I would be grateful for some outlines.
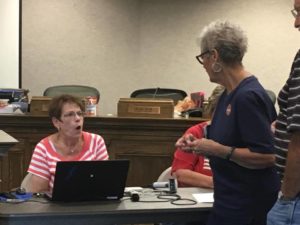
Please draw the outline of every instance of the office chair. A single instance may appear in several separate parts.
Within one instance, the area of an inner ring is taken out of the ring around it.
[[[157,182],[160,182],[169,181],[169,179],[174,178],[171,174],[172,167],[171,166],[167,168],[160,174],[160,175],[157,180]]]
[[[96,96],[97,98],[97,103],[98,103],[100,98],[100,94],[98,90],[96,88],[88,86],[76,85],[59,85],[57,86],[53,86],[49,87],[44,91],[43,96],[47,96],[52,97],[57,96],[63,94],[68,94],[73,95],[79,97]]]
[[[276,102],[276,95],[273,91],[269,90],[266,89],[266,91],[268,95],[273,103],[274,105]]]
[[[173,99],[174,101],[175,106],[179,100],[183,100],[187,95],[187,94],[185,91],[177,89],[161,88],[157,87],[159,88],[152,88],[135,90],[135,91],[131,93],[130,97],[133,98],[164,98]]]

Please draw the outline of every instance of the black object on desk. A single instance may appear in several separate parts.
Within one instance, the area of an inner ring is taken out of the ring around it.
[[[193,109],[190,109],[186,111],[184,111],[181,113],[183,117],[202,117],[202,108],[197,108]]]
[[[32,193],[28,193],[24,192],[20,193],[17,189],[16,191],[5,192],[1,192],[0,195],[0,202],[4,202],[17,203],[23,202],[28,200],[32,198]]]
[[[116,159],[114,160],[88,161],[63,161],[57,162],[52,196],[48,196],[54,201],[73,201],[113,200],[117,200],[123,197],[130,162],[126,159]]]
[[[163,88],[157,87],[158,88],[154,88],[138,89],[131,93],[130,97],[133,98],[154,98],[152,99],[159,98],[163,98],[172,99],[176,105],[179,100],[183,100],[187,95],[187,94],[185,91],[178,89]]]

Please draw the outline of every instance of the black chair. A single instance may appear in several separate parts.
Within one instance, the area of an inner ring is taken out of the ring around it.
[[[183,100],[187,95],[187,94],[185,91],[177,89],[161,88],[149,88],[145,89],[142,89],[136,90],[129,96],[132,98],[165,98],[174,100],[174,104],[176,105],[179,100]]]
[[[49,87],[44,91],[43,95],[45,96],[54,97],[63,94],[68,94],[73,95],[79,97],[96,96],[97,98],[97,103],[98,103],[100,98],[100,94],[98,90],[96,88],[88,86],[78,85],[59,85],[57,86],[53,86]]]

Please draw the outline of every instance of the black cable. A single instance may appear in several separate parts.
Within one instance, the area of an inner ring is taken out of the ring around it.
[[[171,199],[168,199],[164,200],[140,200],[136,202],[150,203],[154,203],[169,202],[170,200]],[[123,198],[123,200],[131,200],[132,201],[131,197],[127,197]]]
[[[170,201],[175,200],[177,200],[181,198],[179,195],[175,194],[166,193],[162,193],[158,195],[157,198],[160,199],[166,199]]]
[[[179,198],[181,199],[172,200],[170,203],[174,205],[196,205],[197,203],[198,202],[192,199],[184,198]],[[179,201],[184,201],[187,203],[182,203]],[[189,203],[186,202],[191,202]]]
[[[170,200],[161,200],[159,201],[155,200],[151,200],[147,201],[145,200],[141,200],[138,202],[149,203],[157,203],[166,202],[170,202]]]
[[[161,194],[157,196],[157,198],[162,199],[167,199],[169,200],[171,204],[176,205],[193,205],[197,204],[197,201],[196,201],[192,199],[185,198],[181,198],[181,196],[177,194],[173,194],[166,192],[165,193],[161,193]],[[185,203],[183,202],[180,201],[185,201]],[[191,203],[186,203],[189,202]]]

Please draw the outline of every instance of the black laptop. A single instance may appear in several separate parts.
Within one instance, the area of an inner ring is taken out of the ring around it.
[[[120,160],[90,161],[67,161],[57,162],[54,184],[53,191],[49,198],[54,201],[86,201],[109,200],[118,200],[123,197],[125,188],[129,166],[129,160],[122,159]]]

